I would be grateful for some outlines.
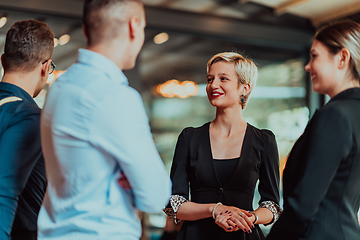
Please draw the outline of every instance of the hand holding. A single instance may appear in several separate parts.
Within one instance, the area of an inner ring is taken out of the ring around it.
[[[126,189],[131,189],[131,186],[126,176],[124,175],[126,174],[121,173],[121,175],[119,179],[117,181],[118,185],[123,188]]]
[[[215,223],[221,227],[226,231],[229,232],[236,231],[240,229],[244,231],[244,232],[251,233],[254,226],[251,220],[253,216],[252,214],[245,210],[234,207],[221,205],[223,206],[218,206],[215,213],[216,216]]]

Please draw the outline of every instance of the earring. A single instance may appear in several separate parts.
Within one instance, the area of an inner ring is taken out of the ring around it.
[[[240,101],[241,99],[241,103],[244,103],[245,101],[244,94],[242,94],[241,97]]]

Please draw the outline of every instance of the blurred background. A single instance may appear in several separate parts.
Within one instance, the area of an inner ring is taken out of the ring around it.
[[[311,39],[317,28],[331,21],[347,18],[360,22],[360,0],[143,0],[145,7],[147,24],[145,44],[138,58],[136,68],[125,73],[129,79],[130,85],[139,91],[142,96],[148,115],[155,143],[167,169],[170,170],[175,145],[179,134],[184,127],[191,126],[197,127],[213,119],[215,115],[215,109],[208,102],[205,90],[206,82],[206,63],[216,53],[227,51],[236,51],[254,60],[259,65],[259,79],[244,113],[246,120],[255,127],[270,129],[275,133],[279,148],[281,173],[291,147],[302,132],[313,112],[329,100],[324,96],[312,92],[310,76],[304,71],[304,66],[308,62]],[[4,42],[7,30],[16,21],[30,18],[45,21],[55,33],[56,43],[53,59],[57,67],[55,72],[36,100],[40,108],[44,104],[46,93],[52,82],[76,61],[78,48],[86,47],[86,40],[83,34],[81,20],[83,0],[0,0],[0,52],[3,52]],[[167,219],[163,213],[149,215],[141,213],[144,229],[143,239],[161,239]],[[167,230],[173,231],[168,222]],[[254,199],[255,208],[259,198]]]

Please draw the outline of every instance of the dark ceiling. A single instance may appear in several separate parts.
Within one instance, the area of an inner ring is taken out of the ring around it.
[[[141,67],[135,71],[140,71],[145,85],[153,85],[171,77],[176,72],[185,77],[201,67],[205,70],[206,62],[212,55],[221,51],[228,51],[235,50],[245,54],[256,60],[261,65],[265,65],[271,62],[301,57],[306,57],[315,29],[310,19],[302,17],[287,12],[276,14],[277,9],[260,4],[255,1],[237,0],[144,0],[147,21],[146,34],[146,41],[140,56]],[[19,20],[31,18],[45,21],[53,30],[57,38],[65,34],[69,34],[71,38],[68,44],[55,47],[54,56],[54,61],[57,65],[57,69],[64,70],[76,60],[77,49],[86,45],[86,41],[83,35],[81,19],[83,0],[34,0],[30,1],[20,0],[0,0],[0,13],[8,18],[8,22],[0,31],[0,47],[3,48],[6,31],[13,23]],[[161,32],[167,32],[170,40],[164,44],[156,45],[152,40],[154,36]],[[357,12],[348,17],[359,21],[360,16]],[[151,77],[157,74],[161,68],[162,77]]]

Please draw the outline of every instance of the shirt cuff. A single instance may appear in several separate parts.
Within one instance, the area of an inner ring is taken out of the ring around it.
[[[176,216],[178,210],[183,203],[188,202],[188,201],[185,197],[178,195],[171,195],[170,200],[170,204],[171,208],[166,208],[162,210],[170,217],[173,218],[176,224],[180,222],[182,220],[177,219]]]
[[[272,221],[266,224],[263,224],[266,226],[271,224],[278,220],[279,217],[282,212],[282,210],[278,204],[272,201],[264,201],[259,204],[259,208],[265,208],[269,210],[273,213],[273,217]]]

